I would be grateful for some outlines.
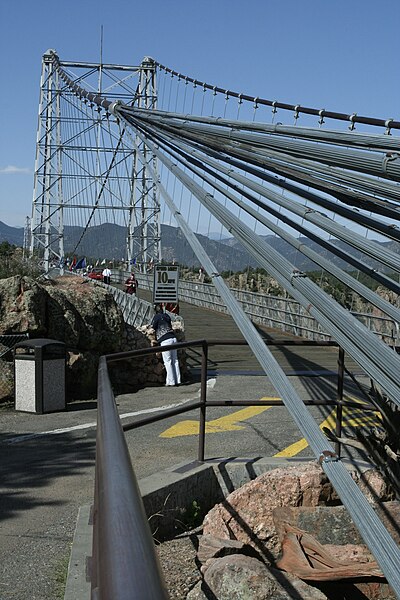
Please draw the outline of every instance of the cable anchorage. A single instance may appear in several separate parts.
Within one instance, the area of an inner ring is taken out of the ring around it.
[[[338,462],[340,459],[338,455],[334,452],[330,450],[326,450],[321,452],[319,457],[318,460],[318,464],[321,465],[324,463],[331,462]]]

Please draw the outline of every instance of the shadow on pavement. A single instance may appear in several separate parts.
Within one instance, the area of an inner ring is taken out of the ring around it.
[[[94,401],[82,401],[78,402],[78,401],[70,403],[67,403],[66,410],[69,412],[79,411],[86,410],[97,409],[97,401],[92,400]]]
[[[43,500],[44,492],[40,489],[56,485],[56,480],[66,477],[82,475],[83,470],[94,466],[95,456],[95,431],[89,431],[84,439],[78,438],[71,433],[52,435],[37,437],[33,434],[20,434],[21,442],[18,442],[18,433],[0,433],[0,450],[2,458],[0,468],[0,521],[14,517],[22,511],[27,511],[41,505],[62,505],[65,500]],[[56,496],[63,498],[63,494],[67,495],[67,487],[59,490]],[[69,502],[67,496],[64,503]]]

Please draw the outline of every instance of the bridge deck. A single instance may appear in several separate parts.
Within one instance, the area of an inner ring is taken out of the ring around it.
[[[283,346],[277,347],[271,346],[270,348],[274,356],[287,375],[320,375],[337,372],[338,349],[334,347],[300,346]],[[231,316],[204,308],[181,302],[180,307],[180,315],[184,318],[186,340],[215,339],[244,340],[242,335]],[[215,372],[220,373],[257,374],[262,372],[260,365],[249,348],[244,346],[216,346],[209,349],[209,373]],[[272,341],[291,340],[302,340],[276,329],[271,329],[257,325],[258,330],[264,338]],[[194,372],[199,365],[200,356],[189,350],[188,363]],[[360,368],[347,356],[345,360],[346,367],[355,372],[361,372]],[[151,294],[146,290],[139,290],[139,296],[151,302]]]

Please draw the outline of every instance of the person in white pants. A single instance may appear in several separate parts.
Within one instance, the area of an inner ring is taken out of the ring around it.
[[[180,375],[180,371],[178,358],[176,348],[171,350],[167,350],[162,353],[163,360],[166,371],[166,386],[175,386],[181,384]],[[165,346],[177,343],[176,337],[172,337],[160,342],[160,346]]]
[[[163,312],[162,306],[160,304],[156,304],[154,308],[155,312],[151,325],[155,332],[157,341],[160,346],[166,346],[177,343],[176,337],[172,327],[171,319],[168,314]],[[166,371],[166,386],[176,386],[181,384],[181,378],[178,358],[176,349],[172,349],[170,350],[165,350],[162,354],[164,364]]]

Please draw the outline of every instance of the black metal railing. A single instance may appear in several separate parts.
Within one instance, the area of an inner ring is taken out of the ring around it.
[[[15,334],[4,334],[0,335],[0,358],[4,359],[8,354],[12,355],[12,351],[15,345],[16,344],[24,340],[29,338],[29,333],[17,333]]]
[[[98,377],[98,407],[95,486],[93,522],[94,527],[91,574],[92,600],[126,600],[134,598],[142,600],[156,600],[168,598],[167,592],[144,509],[138,485],[129,454],[124,432],[187,412],[200,409],[198,460],[203,462],[205,458],[206,409],[210,406],[283,406],[283,401],[259,400],[219,400],[207,401],[207,368],[209,347],[220,345],[248,345],[245,340],[197,340],[177,343],[163,348],[159,346],[133,351],[111,354],[100,358]],[[108,363],[137,358],[172,349],[182,350],[188,348],[199,348],[201,355],[201,384],[199,400],[143,418],[131,423],[121,424],[108,372]],[[336,435],[341,436],[343,406],[360,408],[360,403],[343,401],[343,385],[345,368],[344,351],[334,342],[320,342],[308,340],[286,340],[273,341],[265,340],[266,345],[285,346],[332,346],[338,348],[338,374],[336,398],[330,401],[305,401],[305,405],[320,406],[336,406]],[[377,410],[373,406],[362,404],[363,410]],[[340,457],[340,444],[336,443],[336,452]]]

